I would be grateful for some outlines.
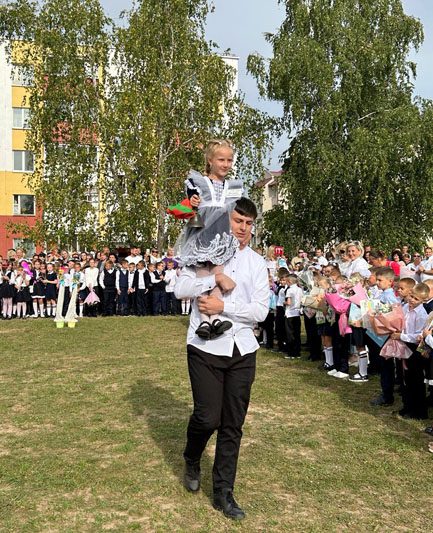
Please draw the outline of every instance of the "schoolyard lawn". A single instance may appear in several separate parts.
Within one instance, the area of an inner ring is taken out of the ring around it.
[[[433,455],[427,452],[428,439],[421,431],[425,424],[398,418],[391,413],[400,406],[383,409],[369,407],[368,400],[378,392],[378,377],[365,384],[354,384],[330,378],[317,370],[317,363],[284,360],[278,355],[261,349],[259,353],[257,374],[242,442],[235,496],[248,514],[243,523],[232,523],[210,506],[213,439],[202,462],[203,480],[201,493],[194,495],[187,493],[181,484],[185,427],[192,406],[185,357],[186,318],[83,318],[75,329],[56,330],[51,320],[0,322],[0,532],[169,531],[313,531],[433,531]]]

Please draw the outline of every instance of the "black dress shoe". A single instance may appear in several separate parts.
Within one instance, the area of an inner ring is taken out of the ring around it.
[[[184,481],[184,485],[187,490],[191,492],[197,492],[200,488],[200,481],[201,477],[200,472],[200,462],[189,464],[185,462]]]
[[[370,401],[370,405],[375,406],[389,406],[393,405],[394,401],[395,400],[389,400],[385,399],[381,394],[380,396]]]
[[[226,517],[236,520],[241,520],[245,518],[245,513],[239,506],[234,499],[232,489],[228,488],[222,488],[224,489],[214,491],[213,506],[214,508],[223,512]]]

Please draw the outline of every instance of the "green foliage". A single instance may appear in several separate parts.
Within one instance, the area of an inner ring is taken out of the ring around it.
[[[155,0],[137,1],[131,11],[123,14],[126,23],[116,28],[105,16],[99,0],[46,0],[40,4],[21,0],[0,8],[0,35],[8,39],[18,38],[35,44],[24,53],[23,64],[34,69],[34,86],[31,91],[32,118],[28,146],[35,154],[45,154],[30,179],[30,186],[36,193],[44,214],[42,223],[38,225],[38,239],[71,244],[78,241],[83,246],[96,244],[100,240],[110,244],[135,242],[146,245],[155,240],[159,247],[174,241],[181,225],[166,216],[166,207],[183,197],[183,183],[189,168],[204,169],[203,147],[211,137],[229,137],[237,148],[237,172],[251,181],[263,172],[262,162],[270,146],[269,129],[274,126],[267,116],[247,106],[242,97],[232,91],[234,71],[216,52],[215,46],[204,39],[204,28],[208,7],[206,0]]]
[[[433,218],[429,203],[432,191],[432,138],[428,126],[431,120],[431,102],[412,99],[412,78],[415,74],[415,65],[407,59],[409,51],[420,46],[423,38],[421,22],[404,14],[400,0],[308,0],[285,1],[286,17],[278,32],[267,37],[273,48],[273,56],[268,64],[259,56],[249,57],[249,69],[257,79],[262,95],[282,102],[284,110],[284,124],[293,140],[285,154],[284,173],[279,182],[293,233],[303,239],[318,243],[355,238],[390,247],[402,242],[418,243],[432,234]]]

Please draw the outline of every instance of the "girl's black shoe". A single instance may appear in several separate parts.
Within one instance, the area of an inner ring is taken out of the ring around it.
[[[224,320],[226,321],[222,321],[219,319],[215,319],[212,323],[212,329],[215,337],[221,335],[232,327],[232,323],[230,321]]]
[[[212,329],[213,329],[210,323],[206,321],[202,321],[195,332],[201,339],[208,340],[211,338],[212,333]]]

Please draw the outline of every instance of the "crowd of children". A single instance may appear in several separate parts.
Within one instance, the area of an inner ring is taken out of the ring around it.
[[[76,316],[96,317],[99,313],[104,316],[161,315],[189,314],[190,304],[189,300],[179,301],[174,297],[174,287],[176,282],[178,265],[173,255],[173,250],[169,249],[165,257],[160,257],[157,249],[150,250],[143,258],[138,247],[132,247],[129,255],[121,260],[107,248],[95,253],[70,253],[65,250],[53,250],[47,253],[36,254],[28,260],[21,249],[8,251],[7,259],[0,258],[0,308],[1,318],[5,320],[33,318],[55,318],[60,284],[65,286],[61,315],[65,315],[69,305],[74,284],[79,284],[76,299]]]
[[[390,254],[364,246],[359,242],[341,243],[325,255],[320,248],[309,254],[300,249],[297,256],[290,261],[283,256],[276,255],[274,247],[270,247],[266,258],[270,275],[269,313],[266,321],[259,325],[257,333],[263,346],[281,353],[285,359],[298,359],[301,354],[301,317],[303,317],[310,361],[322,361],[319,367],[331,379],[347,380],[353,383],[366,383],[373,374],[380,376],[380,394],[371,400],[371,405],[378,407],[394,405],[395,390],[401,395],[403,406],[397,413],[405,418],[428,419],[428,407],[433,406],[433,249],[427,246],[422,253],[410,251],[408,247],[395,250]],[[425,430],[433,436],[433,427]],[[354,372],[348,372],[353,365]]]

